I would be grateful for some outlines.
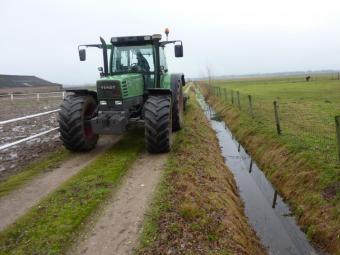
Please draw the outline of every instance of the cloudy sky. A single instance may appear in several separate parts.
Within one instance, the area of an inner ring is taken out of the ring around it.
[[[183,40],[185,57],[181,59],[173,59],[173,48],[168,49],[168,63],[171,71],[182,71],[189,77],[205,76],[207,65],[214,75],[219,75],[326,69],[340,69],[340,1],[322,0],[224,0],[194,1],[174,0],[170,1],[94,0],[90,1],[80,0],[0,0],[0,74],[29,74],[36,75],[51,81],[67,84],[93,83],[98,77],[97,67],[102,65],[100,51],[93,49],[88,51],[88,59],[85,63],[78,60],[77,45],[84,43],[97,43],[101,35],[108,41],[113,36],[162,33],[165,27],[170,27],[170,38]]]

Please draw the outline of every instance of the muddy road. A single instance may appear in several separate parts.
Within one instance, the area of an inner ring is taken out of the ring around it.
[[[19,170],[23,167],[27,165],[27,162],[31,162],[55,150],[61,146],[61,143],[59,139],[59,133],[57,130],[40,137],[38,137],[20,144],[15,145],[6,149],[0,151],[0,180],[13,173]],[[52,128],[58,127],[58,112],[47,115],[0,125],[0,146],[46,131]]]

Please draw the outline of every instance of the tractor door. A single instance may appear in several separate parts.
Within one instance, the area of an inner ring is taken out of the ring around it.
[[[147,65],[150,67],[149,72],[147,72],[143,73],[144,82],[144,86],[145,90],[149,89],[154,87],[154,56],[152,48],[148,48],[144,49],[141,49],[140,51],[143,58],[143,61],[147,62]],[[137,63],[138,65],[138,60]]]
[[[168,76],[168,67],[167,65],[165,52],[164,47],[159,47],[160,66],[161,75],[160,80],[161,87],[165,87],[164,84],[166,76]]]

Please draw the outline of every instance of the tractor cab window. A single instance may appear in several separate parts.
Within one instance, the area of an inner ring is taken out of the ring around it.
[[[160,47],[160,67],[162,71],[167,71],[168,69],[166,59],[164,47]]]
[[[112,58],[112,73],[116,73],[133,72],[145,73],[154,72],[154,64],[153,49],[152,45],[144,45],[140,46],[117,46],[113,47]]]

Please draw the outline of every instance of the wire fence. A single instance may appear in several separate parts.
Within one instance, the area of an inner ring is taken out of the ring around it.
[[[286,102],[279,99],[271,101],[264,97],[243,94],[238,91],[211,85],[210,92],[228,105],[236,108],[249,118],[254,128],[259,127],[272,134],[277,135],[288,141],[288,145],[294,149],[305,154],[309,160],[321,162],[327,165],[338,165],[340,161],[340,155],[339,151],[340,143],[340,116],[335,116],[331,114],[339,111],[335,109],[328,114],[324,112],[313,111],[308,107],[302,107],[298,104],[293,102]]]
[[[59,108],[63,100],[69,93],[61,91],[59,92],[43,92],[39,93],[19,94],[8,94],[0,96],[0,121],[3,121],[24,116],[52,110]]]
[[[58,92],[45,92],[33,93],[25,94],[21,93],[15,94],[16,93],[2,94],[0,96],[0,100],[7,100],[12,102],[18,100],[35,100],[39,102],[40,100],[56,98],[59,99],[64,99],[66,95],[66,93],[65,91],[62,91]]]

